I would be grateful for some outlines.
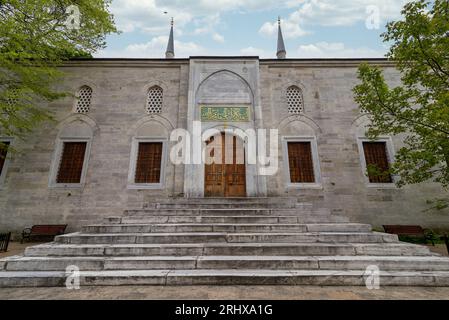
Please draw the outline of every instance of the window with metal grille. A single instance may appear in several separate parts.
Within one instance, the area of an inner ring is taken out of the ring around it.
[[[8,148],[10,144],[9,142],[3,141],[2,143],[3,145],[4,146],[0,147],[0,176],[2,175],[3,169],[6,161],[7,151],[8,153]]]
[[[291,183],[315,183],[315,178],[313,160],[311,146],[311,142],[288,142],[288,158],[289,163],[290,179]]]
[[[368,169],[369,183],[393,183],[392,178],[389,172],[390,167],[387,152],[387,146],[385,142],[363,142],[363,146],[366,163]]]
[[[78,94],[77,98],[78,98],[76,105],[76,113],[88,113],[90,110],[91,103],[92,97],[92,90],[89,86],[84,86],[79,90]]]
[[[63,142],[63,150],[60,163],[56,181],[57,183],[70,184],[76,184],[81,183],[81,179],[83,168],[87,143],[88,142]]]
[[[152,86],[154,87],[150,88],[148,93],[147,100],[147,113],[150,114],[154,114],[161,113],[162,109],[163,99],[163,90],[161,87],[157,86]]]
[[[288,111],[291,114],[299,114],[303,112],[304,111],[303,100],[302,92],[300,88],[296,86],[290,86],[287,90],[286,95]]]
[[[161,171],[162,152],[163,142],[141,142],[138,147],[138,151],[136,167],[135,178],[135,183],[160,183]]]

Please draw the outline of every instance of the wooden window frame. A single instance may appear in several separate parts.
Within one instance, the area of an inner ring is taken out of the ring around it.
[[[165,177],[167,161],[167,139],[165,138],[136,137],[135,137],[134,137],[132,141],[129,171],[128,178],[128,189],[144,190],[161,189],[165,189]],[[160,181],[157,183],[136,183],[135,180],[139,146],[140,143],[162,143],[162,155],[161,160]]]
[[[301,136],[289,137],[282,137],[283,153],[283,166],[285,174],[286,187],[294,189],[322,189],[322,184],[320,166],[317,143],[316,137]],[[315,182],[311,183],[295,183],[291,182],[290,167],[289,163],[288,146],[289,142],[305,142],[310,143],[312,156],[313,166],[314,172]]]
[[[393,189],[397,188],[395,183],[397,182],[397,176],[391,174],[392,182],[386,183],[374,183],[370,182],[369,177],[367,173],[367,167],[364,149],[363,144],[365,142],[380,142],[385,143],[386,149],[387,159],[390,166],[394,160],[395,156],[394,148],[393,143],[391,137],[380,137],[375,140],[371,140],[365,137],[358,137],[358,147],[360,160],[364,181],[366,186],[370,188],[377,188],[381,189],[384,188],[389,189]]]
[[[0,190],[4,187],[7,173],[11,158],[11,154],[12,153],[8,152],[7,153],[3,166],[2,170],[0,174]],[[14,139],[9,137],[0,137],[0,141],[4,143],[9,143],[9,147],[11,147],[13,143]]]
[[[53,159],[52,164],[49,181],[49,188],[64,188],[68,189],[75,188],[82,188],[85,184],[88,166],[88,162],[90,157],[91,143],[91,138],[58,138],[56,148]],[[58,183],[57,180],[64,148],[64,143],[69,142],[81,142],[86,143],[86,150],[85,152],[83,166],[81,174],[80,183]]]

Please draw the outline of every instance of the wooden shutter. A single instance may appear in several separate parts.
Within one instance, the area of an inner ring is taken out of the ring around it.
[[[367,167],[371,166],[375,167],[383,174],[379,175],[369,174],[369,179],[370,183],[392,183],[392,179],[391,175],[387,172],[390,168],[387,154],[386,143],[384,142],[363,142],[363,146],[366,163]]]
[[[288,152],[290,175],[290,179],[291,183],[314,183],[315,181],[313,161],[310,142],[288,142]]]
[[[1,142],[7,147],[0,149],[0,175],[2,174],[4,165],[6,160],[7,153],[9,144],[11,144],[8,142]]]
[[[160,183],[161,170],[162,152],[162,142],[148,142],[143,143],[139,143],[138,154],[136,168],[135,179],[135,183]]]
[[[62,155],[56,182],[59,183],[64,183],[68,184],[73,183],[80,183],[83,168],[87,142],[64,142]]]

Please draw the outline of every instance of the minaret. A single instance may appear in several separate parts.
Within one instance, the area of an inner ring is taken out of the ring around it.
[[[166,53],[166,57],[167,59],[171,59],[175,57],[174,46],[174,42],[173,29],[174,21],[172,17],[171,22],[171,27],[169,39],[167,48]]]
[[[277,50],[277,58],[280,59],[285,59],[286,57],[286,52],[283,37],[281,27],[281,19],[279,16],[278,21],[278,31]]]

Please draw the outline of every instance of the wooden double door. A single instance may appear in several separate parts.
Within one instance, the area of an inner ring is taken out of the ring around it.
[[[222,132],[221,134],[210,138],[206,143],[205,185],[205,197],[246,197],[246,176],[245,153],[243,142],[235,136],[230,135],[226,135]]]

